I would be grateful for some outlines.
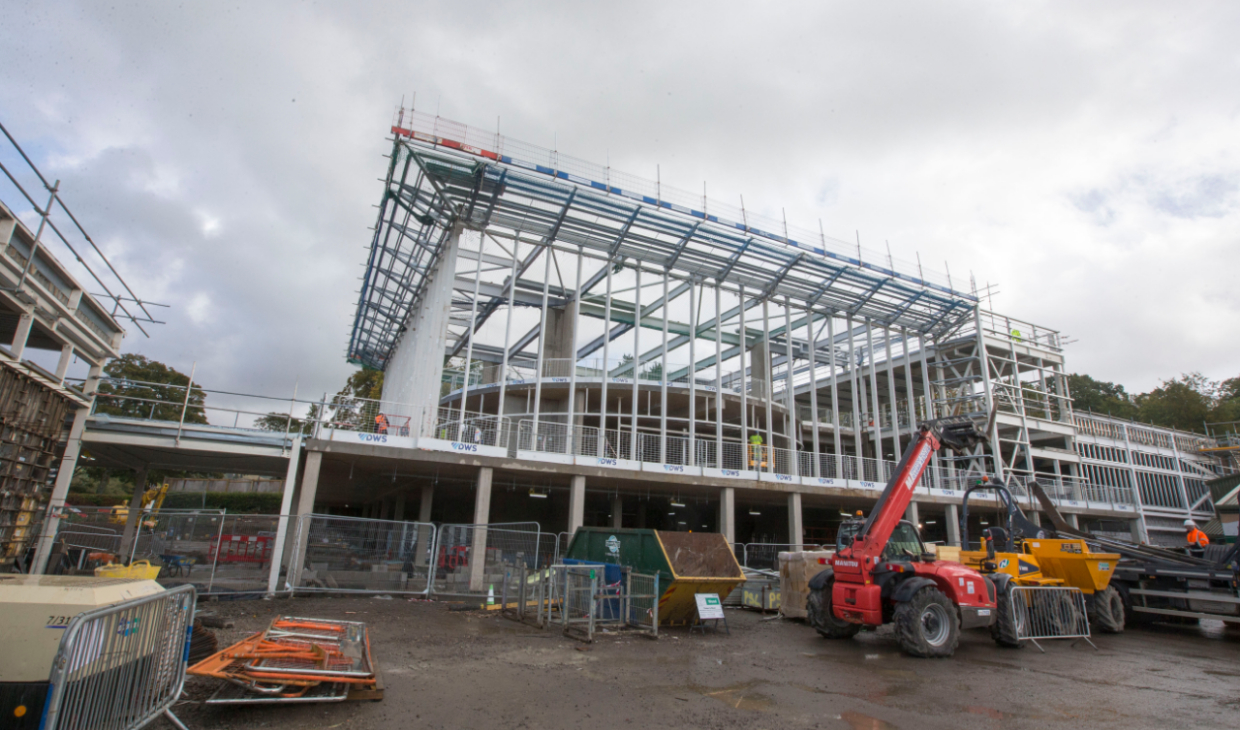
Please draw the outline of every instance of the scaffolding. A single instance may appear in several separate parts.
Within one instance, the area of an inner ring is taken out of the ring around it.
[[[983,473],[1012,478],[1016,486],[1037,479],[1060,501],[1123,516],[1141,505],[1135,484],[1092,488],[1082,469],[1059,332],[981,309],[975,289],[836,239],[735,207],[442,118],[401,109],[393,123],[388,172],[349,344],[349,361],[386,372],[380,414],[411,419],[407,435],[496,447],[511,457],[673,472],[819,485],[883,482],[921,421],[949,414],[996,415],[989,444],[973,453],[940,455],[927,473],[926,490],[936,498],[957,499],[965,482]]]

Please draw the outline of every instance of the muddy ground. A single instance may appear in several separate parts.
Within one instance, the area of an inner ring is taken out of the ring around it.
[[[966,632],[954,659],[918,660],[900,654],[893,636],[883,630],[845,641],[827,641],[799,621],[766,619],[759,613],[728,609],[731,635],[691,635],[684,629],[664,630],[658,642],[631,635],[602,635],[592,646],[488,613],[449,610],[451,603],[342,598],[203,603],[201,609],[235,621],[235,629],[218,631],[221,647],[265,627],[276,614],[366,621],[386,685],[383,701],[292,706],[212,707],[199,704],[214,688],[214,682],[191,677],[176,713],[194,730],[237,728],[297,729],[400,728],[831,728],[862,730],[941,728],[1234,728],[1240,713],[1240,633],[1213,622],[1199,627],[1161,626],[1096,637],[1097,651],[1082,643],[1047,642],[1045,654],[1036,648],[1000,649],[981,631]]]

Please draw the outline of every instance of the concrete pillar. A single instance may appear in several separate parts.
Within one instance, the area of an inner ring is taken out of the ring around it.
[[[727,543],[735,543],[735,487],[725,487],[720,489],[718,528],[719,532],[724,535]]]
[[[616,528],[623,528],[623,499],[618,495],[612,497],[611,510],[612,516],[611,523],[611,527]]]
[[[956,505],[952,504],[948,504],[945,508],[945,517],[947,532],[947,544],[951,546],[961,546],[959,518],[959,511]]]
[[[1139,544],[1146,542],[1143,538],[1140,520],[1130,520],[1130,531],[1133,542]]]
[[[419,526],[415,551],[415,564],[419,566],[427,565],[428,549],[428,543],[430,538],[431,530],[423,526]],[[421,488],[418,522],[428,524],[431,520],[431,514],[434,491],[434,486],[426,485]]]
[[[406,493],[402,491],[395,498],[392,519],[396,521],[403,521],[406,501]]]
[[[272,554],[273,558],[270,564],[266,597],[272,597],[279,586],[278,578],[281,564],[286,564],[288,537],[290,530],[290,517],[300,461],[302,441],[301,436],[296,436],[290,451],[289,462],[283,486],[282,499]],[[295,534],[296,521],[291,521]],[[274,559],[279,554],[280,560]]]
[[[1077,514],[1067,514],[1066,517],[1069,524],[1074,528],[1079,530],[1080,528],[1079,519]]]
[[[906,507],[905,519],[913,524],[914,528],[918,528],[920,524],[918,504],[911,500],[907,508]]]
[[[788,522],[790,551],[798,551],[802,550],[803,532],[801,493],[793,492],[788,495]]]
[[[13,338],[9,346],[11,352],[14,359],[20,361],[24,352],[33,322],[33,314],[29,312],[25,312],[20,315]]]
[[[70,344],[65,344],[62,348],[55,375],[59,382],[63,382],[74,353],[74,347]]]
[[[567,531],[570,541],[577,529],[583,525],[584,519],[585,477],[580,475],[574,475],[571,480],[570,487],[570,499],[568,525]]]
[[[473,523],[474,525],[469,559],[470,569],[469,591],[481,591],[484,587],[486,546],[487,542],[485,526],[489,520],[491,489],[493,471],[492,467],[482,467],[479,471],[476,483]]]
[[[1041,526],[1041,521],[1040,512],[1036,511],[1031,511],[1029,515],[1030,520],[1036,525]]]
[[[296,546],[294,554],[290,560],[289,581],[294,590],[300,585],[309,533],[309,517],[312,513],[317,491],[323,452],[310,450],[307,454],[305,467],[302,477],[297,509],[298,521],[296,532]]]
[[[147,476],[147,470],[144,468],[136,470],[134,491],[129,504],[127,517],[120,545],[121,556],[127,557],[131,554],[142,515],[142,497],[146,490]]]

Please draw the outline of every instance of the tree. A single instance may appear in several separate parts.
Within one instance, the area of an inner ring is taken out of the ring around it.
[[[1136,398],[1140,420],[1181,430],[1202,432],[1215,402],[1215,394],[1219,385],[1207,379],[1200,373],[1190,373],[1162,382],[1161,386]]]
[[[157,420],[180,421],[183,407],[186,403],[186,389],[191,384],[188,376],[164,364],[130,352],[111,361],[103,369],[106,380],[101,381],[98,391],[96,412],[116,416]],[[208,424],[204,408],[206,395],[196,384],[190,391],[184,419],[186,423]]]
[[[255,420],[255,427],[262,430],[275,432],[306,435],[310,433],[310,425],[319,419],[320,404],[312,404],[305,419],[292,417],[291,421],[288,413],[270,412],[260,417]]]
[[[1132,419],[1137,416],[1138,410],[1133,398],[1125,390],[1123,385],[1094,379],[1086,374],[1069,374],[1067,378],[1074,409]]]
[[[368,406],[367,402],[381,399],[384,373],[380,371],[363,369],[355,372],[348,378],[344,386],[326,405],[325,413],[326,419],[334,423],[361,426],[369,424],[378,410]],[[311,429],[310,424],[324,419],[319,404],[312,404],[305,419],[293,418],[290,426],[288,412],[270,412],[255,419],[255,427],[267,431],[309,434]]]

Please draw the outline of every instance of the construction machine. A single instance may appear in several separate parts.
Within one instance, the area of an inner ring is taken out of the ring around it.
[[[153,517],[157,514],[165,499],[169,489],[169,483],[164,483],[163,485],[149,488],[142,495],[139,511],[144,513],[149,511],[149,517],[142,522],[143,526],[154,529],[155,524]],[[110,514],[109,521],[116,524],[126,524],[130,507],[123,504],[112,507]]]
[[[925,549],[913,525],[901,520],[932,454],[943,448],[963,453],[986,440],[985,432],[971,418],[956,416],[922,423],[869,516],[840,540],[829,568],[810,580],[809,619],[819,633],[828,638],[850,638],[861,630],[893,623],[901,650],[918,657],[949,657],[956,651],[960,629],[989,627],[996,621],[996,584],[974,569],[957,562],[940,560]]]
[[[1030,489],[1051,521],[1056,534],[1075,536],[1121,555],[1111,580],[1121,600],[1127,623],[1132,624],[1152,621],[1159,617],[1194,622],[1202,618],[1219,620],[1232,624],[1240,623],[1240,544],[1209,545],[1198,555],[1191,554],[1187,546],[1180,550],[1141,545],[1099,537],[1072,527],[1062,516],[1044,490],[1036,482],[1030,484]]]
[[[960,529],[962,549],[959,554],[960,562],[985,574],[996,586],[998,615],[991,629],[992,638],[1001,645],[1020,648],[1018,623],[1026,618],[1028,611],[1012,611],[1010,586],[1067,586],[1079,589],[1084,596],[1087,616],[1100,631],[1118,634],[1124,627],[1124,613],[1120,594],[1108,584],[1121,556],[1116,553],[1094,552],[1084,539],[1061,536],[1029,520],[1021,510],[1006,487],[984,476],[965,491],[962,502]],[[974,493],[992,491],[1001,509],[1004,524],[987,527],[983,532],[978,550],[972,550],[968,523],[970,498]],[[1073,605],[1046,606],[1043,612],[1053,618],[1078,611]],[[1045,595],[1042,600],[1063,601],[1062,593]]]

